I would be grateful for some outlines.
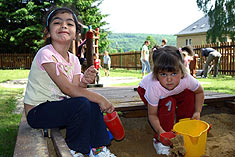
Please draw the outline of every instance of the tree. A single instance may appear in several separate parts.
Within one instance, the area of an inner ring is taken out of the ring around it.
[[[228,36],[233,40],[231,41],[235,41],[235,9],[234,11],[235,5],[235,1],[233,0],[197,0],[197,4],[199,8],[200,9],[209,16],[210,29],[208,30],[207,35],[207,40],[212,42],[216,42],[216,38],[217,39],[222,42],[225,41],[225,37]]]
[[[55,0],[6,0],[0,0],[0,52],[4,52],[19,53],[29,52],[36,53],[39,48],[43,46],[43,29],[45,25],[45,19],[46,15],[50,9],[56,6],[66,6],[71,8],[77,11],[78,18],[82,21],[84,25],[90,25],[94,28],[101,27],[108,24],[102,19],[108,15],[102,15],[97,6],[101,4],[103,0]],[[108,46],[109,43],[107,39],[107,30],[100,29],[100,36],[99,47],[101,50]]]
[[[150,45],[148,46],[150,50],[151,49],[152,49],[153,46],[157,44],[156,40],[151,36],[147,36],[146,40],[149,40],[150,41]]]
[[[0,48],[1,52],[10,52],[14,53],[19,52],[17,53],[30,52],[34,52],[38,47],[42,41],[42,20],[41,20],[44,12],[44,8],[46,8],[51,4],[47,2],[46,2],[41,5],[38,5],[31,1],[26,4],[23,3],[19,0],[10,0],[4,1],[6,0],[0,0],[0,37]]]

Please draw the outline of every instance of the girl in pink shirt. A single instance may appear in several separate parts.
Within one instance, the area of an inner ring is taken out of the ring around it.
[[[186,46],[178,50],[183,54],[184,58],[184,65],[188,73],[190,73],[190,66],[189,68],[190,63],[193,59],[193,57],[195,54],[191,47],[190,46]]]
[[[88,83],[93,83],[97,72],[93,65],[84,72],[83,78],[81,72],[81,66],[77,57],[68,51],[72,42],[76,37],[79,32],[79,23],[76,16],[70,8],[56,8],[50,12],[47,18],[46,31],[45,29],[46,44],[47,45],[40,49],[34,59],[31,67],[24,99],[25,110],[28,124],[33,128],[39,129],[50,128],[66,128],[66,136],[65,140],[73,156],[82,157],[89,152],[91,157],[95,157],[103,156],[116,157],[105,147],[111,143],[103,117],[103,112],[107,112],[110,113],[114,111],[114,106],[103,96],[86,89]]]
[[[202,87],[198,81],[193,77],[189,74],[186,71],[182,54],[178,49],[172,46],[165,46],[164,48],[160,48],[155,51],[153,57],[154,67],[152,73],[148,75],[139,83],[139,87],[137,89],[139,96],[148,107],[148,117],[151,124],[155,132],[155,136],[153,144],[158,154],[169,154],[169,147],[161,144],[158,140],[161,133],[167,132],[171,131],[173,127],[176,113],[176,122],[180,119],[185,118],[200,119],[200,114],[204,100],[204,92]]]

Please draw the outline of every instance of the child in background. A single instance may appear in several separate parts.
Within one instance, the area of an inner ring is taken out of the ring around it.
[[[102,156],[116,157],[105,147],[111,143],[103,117],[103,112],[107,112],[110,113],[114,111],[113,105],[104,97],[96,93],[86,90],[87,84],[94,82],[96,71],[93,65],[87,69],[82,78],[81,66],[77,57],[68,51],[72,43],[79,31],[79,24],[76,16],[70,8],[57,8],[50,12],[47,18],[45,37],[47,38],[46,45],[38,51],[33,61],[29,75],[24,101],[24,105],[28,123],[31,127],[36,129],[51,128],[66,128],[66,136],[65,140],[73,156],[82,157],[89,152],[91,157],[104,157]]]
[[[100,68],[102,68],[101,65],[101,60],[99,59],[99,55],[100,54],[96,53],[94,55],[94,64],[96,71],[97,69],[96,78],[96,83],[99,84],[100,76]]]
[[[150,123],[156,132],[153,141],[154,148],[156,149],[157,154],[169,154],[169,146],[164,146],[159,140],[159,135],[162,133],[171,131],[173,127],[175,119],[175,113],[176,115],[176,121],[183,118],[200,119],[200,114],[204,100],[204,93],[203,89],[198,80],[197,80],[189,74],[186,71],[184,64],[183,57],[181,53],[176,47],[170,46],[165,46],[164,48],[156,49],[153,58],[154,65],[153,72],[148,75],[139,83],[139,87],[137,89],[139,95],[142,100],[148,107],[148,116]]]
[[[105,53],[103,59],[104,66],[103,71],[104,69],[105,76],[109,76],[109,72],[111,64],[111,59],[109,55],[108,51],[105,51]]]
[[[163,47],[167,46],[167,39],[162,39],[162,42],[161,47]]]
[[[184,57],[184,65],[188,73],[190,74],[190,68],[189,67],[190,63],[193,59],[193,57],[195,54],[191,47],[187,46],[184,47],[179,49],[179,52],[180,50]]]

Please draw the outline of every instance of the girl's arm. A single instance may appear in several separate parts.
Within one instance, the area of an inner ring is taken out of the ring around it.
[[[143,59],[145,62],[145,56],[146,52],[147,51],[143,50]]]
[[[192,117],[192,119],[198,119],[198,120],[200,119],[200,115],[204,101],[204,91],[201,85],[199,87],[195,92],[195,111]]]
[[[86,88],[88,83],[89,84],[90,84],[94,82],[96,75],[97,71],[94,67],[93,65],[91,66],[85,71],[83,76],[81,75],[74,75],[73,78],[72,83],[75,85],[79,86],[83,88]]]
[[[159,136],[160,134],[165,132],[161,126],[160,123],[159,119],[157,115],[158,108],[157,106],[153,106],[149,104],[148,105],[148,117],[151,124],[155,131],[156,132],[157,132]]]
[[[113,106],[106,98],[99,94],[88,90],[70,82],[67,78],[61,71],[57,77],[56,70],[56,64],[54,63],[44,63],[42,65],[50,77],[65,95],[67,95],[71,97],[85,97],[91,101],[99,104],[100,107],[103,112],[113,112],[114,108]]]

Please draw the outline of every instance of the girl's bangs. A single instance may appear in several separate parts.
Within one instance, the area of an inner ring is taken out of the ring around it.
[[[178,71],[180,68],[179,61],[178,61],[173,58],[164,58],[166,59],[159,60],[158,66],[157,70],[158,68],[158,71],[162,71],[173,72]]]

